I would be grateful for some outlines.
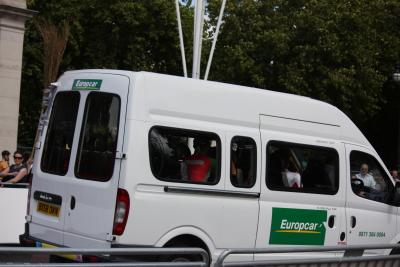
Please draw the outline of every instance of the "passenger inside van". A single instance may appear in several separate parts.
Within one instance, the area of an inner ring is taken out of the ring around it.
[[[255,144],[252,139],[244,137],[236,137],[237,142],[233,142],[231,146],[231,180],[233,185],[237,187],[249,187],[253,186],[255,179],[255,172],[256,150]]]
[[[188,148],[187,144],[183,143],[179,143],[176,147],[175,150],[175,154],[178,165],[177,164],[177,169],[179,169],[179,175],[173,175],[178,177],[180,176],[183,181],[187,181],[188,179],[187,170],[187,166],[185,160],[185,158],[191,155],[190,149]]]
[[[327,191],[334,191],[335,185],[335,170],[334,166],[329,163],[330,158],[326,159],[322,157],[318,158],[314,157],[309,160],[305,169],[302,174],[302,181],[303,187],[309,189],[314,190],[318,190],[323,189]]]
[[[210,176],[211,169],[212,163],[210,158],[208,155],[210,147],[210,143],[209,140],[198,137],[194,139],[193,144],[194,150],[195,148],[194,154],[187,157],[185,157],[185,163],[187,167],[187,176],[189,181],[196,182],[206,182]]]
[[[273,179],[277,185],[282,185],[286,187],[297,188],[302,187],[301,180],[301,176],[299,172],[293,168],[292,164],[291,153],[289,149],[283,149],[276,150],[271,157],[271,167],[273,171]],[[281,181],[277,180],[280,179]]]

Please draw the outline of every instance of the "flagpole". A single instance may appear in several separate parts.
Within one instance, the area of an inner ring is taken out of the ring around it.
[[[180,41],[180,45],[182,61],[184,76],[185,77],[187,77],[187,69],[186,62],[184,45],[182,29],[180,11],[179,4],[179,0],[176,0],[176,9],[178,26],[179,36]]]
[[[222,19],[224,12],[226,1],[227,0],[223,0],[221,6],[220,13],[218,19],[216,30],[215,34],[214,35],[212,46],[209,57],[204,78],[204,80],[207,80],[208,78],[209,72],[211,65],[215,48],[219,32],[222,21]]]
[[[192,74],[192,78],[199,79],[200,77],[200,64],[201,58],[202,36],[202,32],[204,21],[204,0],[197,0],[196,3],[195,7],[194,26],[193,49],[193,61]]]

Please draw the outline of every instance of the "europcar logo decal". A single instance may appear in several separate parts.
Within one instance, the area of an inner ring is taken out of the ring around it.
[[[102,84],[102,80],[90,79],[75,79],[72,86],[72,90],[100,90],[101,84]]]
[[[324,224],[327,220],[327,211],[325,210],[292,209],[286,208],[272,208],[272,220],[270,234],[269,244],[278,244],[301,245],[324,245],[326,229]]]

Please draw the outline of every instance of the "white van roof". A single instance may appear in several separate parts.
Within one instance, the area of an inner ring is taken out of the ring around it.
[[[245,127],[261,128],[271,130],[277,130],[326,138],[339,140],[368,147],[373,150],[372,146],[353,122],[341,111],[333,105],[306,97],[267,90],[229,84],[154,73],[101,69],[88,69],[90,70],[68,71],[64,75],[77,75],[85,73],[111,74],[128,76],[133,82],[133,94],[129,95],[137,113],[128,115],[128,117],[143,120],[157,119],[166,121],[169,117],[234,125]]]

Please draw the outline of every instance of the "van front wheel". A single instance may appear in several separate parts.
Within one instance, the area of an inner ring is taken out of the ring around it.
[[[390,255],[399,255],[400,253],[400,248],[396,248],[392,249],[392,251],[390,253]],[[400,244],[399,242],[398,244]]]

